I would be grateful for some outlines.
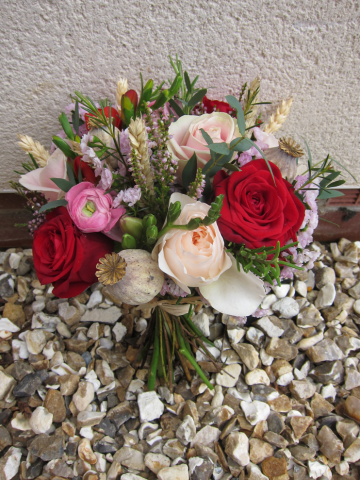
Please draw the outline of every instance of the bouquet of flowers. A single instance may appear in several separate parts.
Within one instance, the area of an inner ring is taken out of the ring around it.
[[[139,340],[139,359],[144,362],[152,350],[149,389],[154,388],[156,374],[173,383],[173,357],[179,358],[187,376],[189,367],[195,369],[209,388],[213,388],[195,360],[193,352],[200,348],[217,372],[221,367],[210,354],[212,344],[192,321],[192,312],[200,304],[207,304],[217,311],[241,321],[250,315],[262,316],[266,310],[259,309],[267,289],[292,276],[295,269],[311,269],[320,252],[308,248],[318,221],[316,200],[342,195],[334,189],[344,183],[329,156],[314,165],[307,143],[307,170],[297,176],[298,159],[304,153],[292,138],[275,138],[274,133],[279,130],[289,112],[291,101],[284,101],[267,123],[263,123],[259,107],[267,102],[260,102],[260,81],[256,79],[240,88],[237,96],[227,95],[226,102],[208,99],[206,88],[196,88],[198,76],[192,81],[177,57],[170,60],[176,75],[167,88],[164,82],[155,88],[152,79],[144,84],[142,75],[140,93],[128,88],[127,79],[118,80],[114,105],[108,99],[97,102],[76,91],[71,103],[59,117],[62,131],[54,137],[50,152],[29,137],[20,135],[20,147],[30,155],[18,182],[12,182],[12,187],[27,200],[27,207],[34,214],[28,228],[33,237],[34,266],[41,284],[54,284],[53,294],[61,298],[75,297],[97,281],[101,282],[109,295],[118,302],[151,309],[154,313],[145,333]]]

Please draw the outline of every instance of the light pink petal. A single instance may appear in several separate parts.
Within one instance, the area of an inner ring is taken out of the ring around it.
[[[118,222],[118,221],[126,212],[126,211],[125,207],[121,206],[117,208],[111,210],[111,220],[103,231],[103,233],[107,233],[114,228],[114,227]]]
[[[198,117],[194,117],[193,115],[184,115],[174,122],[170,124],[169,131],[169,135],[172,136],[175,141],[180,145],[184,144],[183,142],[184,138],[188,133],[189,127],[193,122],[197,120]]]
[[[220,276],[218,280],[204,286],[200,286],[201,295],[207,300],[214,309],[226,314],[236,316],[248,316],[255,312],[265,296],[265,292],[262,280],[250,272],[246,274],[243,270],[238,271],[235,259],[231,255],[232,267]]]

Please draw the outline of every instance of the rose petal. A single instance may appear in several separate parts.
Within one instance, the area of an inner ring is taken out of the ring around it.
[[[218,280],[208,285],[202,286],[199,289],[201,294],[210,304],[214,309],[226,314],[237,316],[247,316],[252,314],[258,307],[265,296],[265,291],[263,285],[263,281],[250,272],[246,274],[243,270],[239,272],[234,257],[230,255],[232,263],[232,267],[221,275]]]

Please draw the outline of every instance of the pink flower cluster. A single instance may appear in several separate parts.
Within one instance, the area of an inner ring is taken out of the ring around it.
[[[134,206],[136,202],[140,200],[141,196],[141,191],[140,187],[137,185],[133,188],[129,188],[125,190],[120,191],[119,193],[116,197],[113,202],[113,208],[116,208],[120,206],[122,202],[127,203],[130,207]]]

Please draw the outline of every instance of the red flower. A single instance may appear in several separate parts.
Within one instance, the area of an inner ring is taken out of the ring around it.
[[[121,118],[118,112],[115,108],[111,107],[111,120],[113,125],[115,121],[115,125],[119,130],[121,127],[121,122],[122,124]],[[90,123],[89,119],[95,115],[88,113],[86,114],[85,115],[85,124],[88,131],[93,127]],[[109,106],[104,108],[104,113],[107,119],[108,118],[109,118],[110,107]],[[98,108],[99,112],[103,112],[101,108]]]
[[[77,156],[74,161],[74,170],[76,178],[78,179],[79,167],[81,161],[81,164],[82,181],[87,182],[89,182],[95,185],[96,181],[96,177],[94,171],[89,165],[89,164],[83,161],[82,161],[80,156]]]
[[[235,111],[233,109],[228,103],[220,101],[215,100],[211,100],[204,96],[203,100],[203,104],[206,109],[206,113],[211,113],[215,111],[217,111],[226,113],[230,114]]]
[[[95,275],[96,265],[101,257],[113,251],[113,240],[100,233],[81,233],[73,223],[65,207],[58,207],[47,215],[47,220],[35,231],[33,245],[33,256],[35,269],[41,284],[53,283],[54,287],[53,294],[61,298],[69,298],[79,294],[98,280]]]
[[[305,214],[305,207],[294,193],[294,189],[288,181],[282,178],[279,168],[270,162],[276,183],[276,187],[264,159],[252,161],[245,165],[240,172],[234,172],[230,176],[223,171],[219,171],[214,178],[213,187],[215,195],[225,194],[221,215],[217,222],[221,233],[226,240],[239,244],[244,244],[249,248],[259,248],[263,246],[275,246],[278,240],[282,247],[289,240],[296,241],[296,234],[302,224]]]

